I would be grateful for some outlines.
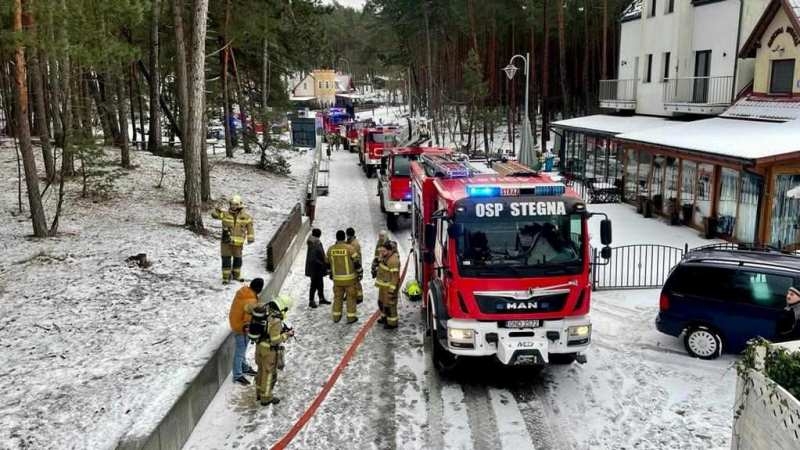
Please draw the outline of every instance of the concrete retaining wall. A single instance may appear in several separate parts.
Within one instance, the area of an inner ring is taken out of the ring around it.
[[[187,384],[185,390],[166,415],[148,435],[132,436],[126,435],[121,438],[116,448],[120,450],[180,450],[188,439],[195,426],[216,394],[219,388],[225,381],[230,373],[233,359],[233,335],[229,334],[220,347],[216,350],[193,380]],[[261,295],[261,299],[267,299],[279,292],[287,276],[296,257],[303,248],[310,230],[310,221],[304,216],[302,224],[285,255],[269,279]]]

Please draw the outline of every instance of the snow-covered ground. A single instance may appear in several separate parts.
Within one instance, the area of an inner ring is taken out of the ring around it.
[[[457,378],[442,379],[430,365],[430,348],[424,335],[418,307],[403,300],[400,306],[401,328],[391,332],[375,327],[314,417],[294,440],[290,448],[433,448],[440,449],[492,448],[515,449],[660,449],[665,448],[720,449],[729,447],[735,382],[734,355],[710,362],[687,357],[680,340],[656,332],[653,321],[658,311],[658,290],[602,291],[593,294],[593,346],[589,349],[587,365],[550,366],[541,373],[499,367],[490,360],[471,361]],[[329,310],[306,308],[308,279],[303,276],[304,253],[297,259],[283,289],[298,300],[289,317],[299,336],[288,344],[286,369],[281,374],[275,391],[282,403],[267,407],[257,405],[253,388],[225,383],[187,443],[186,449],[229,448],[265,448],[278,441],[304,411],[335,367],[358,328],[330,322]],[[376,232],[384,226],[379,212],[374,179],[367,180],[360,171],[355,155],[334,152],[331,167],[330,196],[318,199],[316,227],[322,228],[325,246],[332,244],[334,231],[351,225],[356,229],[366,256],[371,252]],[[592,205],[592,210],[606,212],[614,220],[615,245],[657,242],[677,247],[707,244],[693,229],[669,226],[657,219],[644,219],[626,205]],[[362,319],[374,308],[375,290],[368,276],[365,280],[365,302],[359,307]],[[395,235],[407,250],[408,230]],[[594,242],[599,238],[599,224],[593,219]],[[328,297],[332,288],[326,279]]]
[[[17,212],[17,162],[11,142],[0,142],[0,204],[6,220],[0,224],[0,348],[0,448],[112,448],[119,437],[133,429],[146,429],[161,417],[211,352],[228,333],[227,312],[238,283],[224,287],[220,282],[219,242],[220,224],[205,213],[204,218],[208,236],[197,236],[183,228],[183,169],[180,160],[165,159],[163,186],[158,189],[163,160],[144,152],[132,152],[134,170],[126,171],[115,166],[119,151],[109,149],[97,169],[108,174],[91,181],[105,180],[104,196],[80,198],[80,177],[69,182],[58,237],[32,240],[29,218]],[[255,169],[258,153],[227,159],[221,151],[210,156],[212,193],[215,199],[240,194],[255,220],[256,242],[245,248],[244,275],[249,278],[264,275],[266,243],[294,204],[303,199],[312,159],[306,153],[291,156],[292,175],[279,177]],[[143,269],[126,264],[126,257],[145,252],[153,267]],[[48,218],[52,219],[57,189],[52,186],[44,196]],[[23,181],[23,206],[28,210]]]

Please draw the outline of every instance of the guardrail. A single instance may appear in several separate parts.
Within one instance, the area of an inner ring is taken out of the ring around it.
[[[672,78],[664,80],[663,91],[663,103],[668,104],[711,105],[730,105],[732,101],[733,76],[718,76],[716,77],[700,77]]]
[[[637,79],[611,79],[609,80],[600,80],[599,99],[601,101],[611,101],[636,102],[636,95]]]

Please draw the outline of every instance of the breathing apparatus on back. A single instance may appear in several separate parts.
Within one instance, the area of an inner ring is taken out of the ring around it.
[[[284,320],[288,311],[294,305],[294,300],[286,294],[281,294],[266,304],[262,304],[253,309],[251,320],[248,330],[248,336],[252,341],[257,342],[267,337],[269,320],[272,318],[276,318],[282,321],[283,325],[281,332],[287,332],[293,329]]]

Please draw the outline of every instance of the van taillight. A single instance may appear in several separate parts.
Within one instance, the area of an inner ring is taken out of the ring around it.
[[[669,309],[669,297],[664,293],[663,292],[660,296],[659,303],[659,307],[661,311],[665,311]]]

